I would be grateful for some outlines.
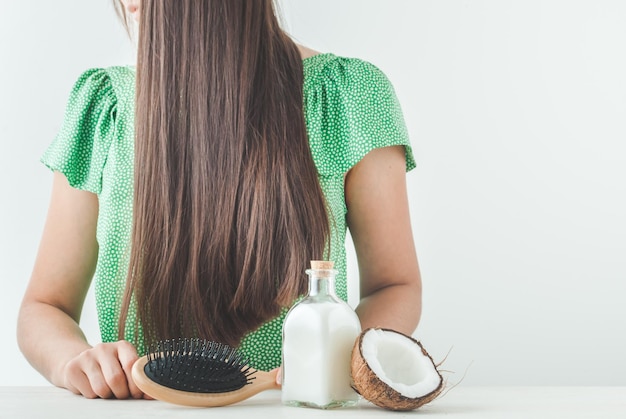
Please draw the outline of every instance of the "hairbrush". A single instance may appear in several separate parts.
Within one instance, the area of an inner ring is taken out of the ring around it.
[[[205,340],[180,338],[182,339],[161,341],[148,349],[146,355],[135,362],[132,369],[132,378],[141,391],[155,399],[179,405],[202,407],[224,406],[244,400],[262,391],[281,388],[276,382],[277,371],[267,372],[253,369],[248,365],[248,361],[241,353],[225,344]]]

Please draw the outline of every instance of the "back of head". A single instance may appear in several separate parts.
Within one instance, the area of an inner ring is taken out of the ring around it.
[[[309,259],[323,259],[329,232],[326,206],[308,144],[303,111],[302,84],[302,61],[296,46],[279,27],[271,0],[143,0],[140,20],[137,71],[135,170],[132,246],[127,289],[120,323],[122,327],[131,299],[136,299],[139,318],[147,341],[191,335],[236,345],[244,334],[266,322],[305,291],[304,267]]]

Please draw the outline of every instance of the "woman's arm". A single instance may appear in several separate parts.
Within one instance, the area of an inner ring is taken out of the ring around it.
[[[17,336],[20,348],[30,363],[52,383],[88,397],[142,397],[141,393],[130,379],[130,369],[137,356],[135,349],[127,341],[98,345],[92,349],[78,325],[84,301],[95,269],[98,253],[96,237],[96,228],[98,213],[98,200],[96,194],[71,188],[63,174],[55,173],[51,201],[43,234],[32,275],[23,299],[18,318]]]
[[[421,313],[421,278],[411,228],[406,187],[405,158],[404,149],[401,145],[373,150],[348,172],[345,181],[345,192],[347,208],[347,220],[354,243],[357,256],[360,276],[360,302],[356,310],[361,322],[363,329],[370,327],[386,327],[411,335],[418,325]]]

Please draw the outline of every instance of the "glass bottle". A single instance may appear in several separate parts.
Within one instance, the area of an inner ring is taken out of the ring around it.
[[[285,405],[315,407],[324,409],[357,405],[360,396],[351,388],[350,364],[353,346],[361,331],[360,322],[356,314],[349,305],[336,296],[334,283],[337,271],[333,269],[333,262],[321,261],[311,261],[311,268],[305,272],[309,275],[309,290],[307,295],[290,309],[284,321],[283,330],[282,400]]]

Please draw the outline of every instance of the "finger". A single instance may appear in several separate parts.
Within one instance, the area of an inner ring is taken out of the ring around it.
[[[129,397],[130,393],[126,375],[117,357],[114,355],[101,360],[101,368],[103,377],[107,385],[116,399],[126,399]]]
[[[139,399],[144,396],[143,392],[136,385],[132,377],[132,367],[139,357],[136,350],[133,345],[125,341],[119,341],[118,354],[119,362],[125,374],[130,394],[134,399]]]
[[[81,372],[81,373],[65,381],[65,386],[68,390],[77,395],[81,395],[86,398],[93,399],[98,397],[93,390],[86,375]]]
[[[84,362],[82,368],[89,382],[90,387],[97,396],[104,399],[110,398],[114,395],[111,389],[108,385],[102,371],[99,363],[94,359],[89,359],[88,361]],[[87,396],[83,391],[83,393],[87,398]]]
[[[65,373],[64,386],[73,393],[78,395],[82,395],[87,398],[96,398],[97,396],[92,388],[88,378],[82,370],[79,360],[71,360],[65,368]]]
[[[99,363],[101,372],[104,379],[113,396],[118,399],[127,399],[130,395],[128,380],[120,361],[120,351],[124,352],[124,345],[120,345],[120,342],[95,345],[97,346],[94,348],[95,356]]]
[[[81,392],[71,383],[67,380],[66,381],[63,386],[65,388],[71,392],[77,395],[81,395]]]

